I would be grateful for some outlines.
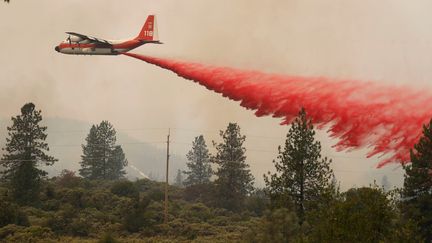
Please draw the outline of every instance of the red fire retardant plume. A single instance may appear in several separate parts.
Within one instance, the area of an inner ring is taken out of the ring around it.
[[[270,115],[274,117],[283,118],[282,124],[289,124],[298,114],[301,107],[305,108],[308,115],[319,128],[328,125],[331,137],[339,138],[339,142],[334,146],[338,151],[366,147],[370,147],[369,157],[379,154],[386,154],[390,152],[390,156],[380,162],[378,167],[391,163],[405,163],[409,161],[409,151],[418,140],[422,132],[422,125],[428,122],[432,115],[432,97],[422,92],[418,92],[402,87],[389,87],[370,82],[359,82],[348,80],[334,80],[322,77],[314,78],[272,74],[268,74],[257,71],[240,70],[232,68],[211,66],[183,61],[158,58],[126,53],[127,55],[172,71],[181,77],[194,81],[224,96],[236,101],[240,101],[240,105],[248,109],[254,110],[257,116],[263,116]]]

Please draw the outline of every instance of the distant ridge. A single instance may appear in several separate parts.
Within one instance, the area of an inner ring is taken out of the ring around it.
[[[60,160],[51,167],[44,167],[50,177],[56,176],[64,169],[76,171],[80,168],[79,163],[82,153],[82,149],[80,145],[84,143],[89,130],[92,124],[88,122],[62,118],[44,118],[42,123],[48,127],[47,131],[48,135],[47,139],[50,149],[49,154]],[[122,145],[130,166],[127,167],[127,178],[132,179],[149,177],[155,180],[164,180],[166,156],[166,151],[158,148],[152,145],[131,137],[127,134],[117,130],[117,143]],[[172,181],[178,169],[185,169],[186,160],[184,156],[175,155],[171,155],[170,160],[170,177]],[[0,119],[0,145],[3,149],[6,141],[7,129],[13,122],[9,119]]]

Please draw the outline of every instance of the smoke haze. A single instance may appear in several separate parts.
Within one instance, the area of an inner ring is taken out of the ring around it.
[[[54,1],[41,0],[37,1],[17,1],[0,5],[1,68],[0,83],[0,116],[7,118],[16,114],[25,102],[34,101],[45,117],[60,117],[95,123],[105,119],[111,121],[118,130],[126,130],[134,138],[147,142],[165,140],[167,127],[180,128],[173,131],[173,152],[182,155],[186,153],[194,136],[204,133],[208,142],[218,139],[217,131],[225,128],[229,121],[238,122],[247,137],[248,156],[254,176],[262,183],[262,174],[273,167],[271,160],[276,157],[277,146],[283,142],[288,127],[279,126],[280,120],[268,117],[256,118],[253,113],[242,108],[233,102],[163,70],[126,57],[88,57],[59,55],[53,47],[66,38],[65,31],[73,31],[109,39],[129,38],[136,35],[148,14],[156,14],[158,18],[159,36],[165,44],[160,46],[143,46],[136,52],[166,57],[267,72],[305,76],[323,76],[336,79],[370,80],[379,84],[392,85],[405,85],[415,88],[430,88],[432,31],[430,11],[432,2],[424,0],[409,2],[404,0],[326,1],[313,0],[265,1],[248,0],[228,1],[185,0],[181,1],[135,1],[93,0]],[[375,171],[379,159],[366,159],[364,150],[347,153],[338,153],[330,146],[337,141],[329,139],[326,133],[319,133],[325,155],[334,158],[334,170],[343,187],[366,184],[387,174],[393,185],[401,182],[401,171],[393,166]]]

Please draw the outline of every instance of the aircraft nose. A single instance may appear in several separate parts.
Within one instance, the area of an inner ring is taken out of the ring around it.
[[[55,49],[58,53],[60,50],[61,49],[57,46],[56,45]]]

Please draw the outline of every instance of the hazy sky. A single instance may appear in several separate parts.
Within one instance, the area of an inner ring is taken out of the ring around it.
[[[193,137],[201,133],[205,134],[209,145],[218,138],[217,131],[225,128],[228,122],[238,122],[247,138],[249,163],[258,183],[262,185],[262,173],[274,169],[271,161],[276,155],[277,145],[283,143],[288,127],[279,125],[279,120],[271,118],[256,118],[251,111],[241,108],[238,104],[167,71],[125,56],[65,56],[54,51],[54,46],[66,38],[65,31],[73,31],[109,39],[121,39],[136,36],[149,13],[158,16],[159,36],[164,45],[145,45],[136,50],[137,53],[184,59],[212,64],[287,74],[370,80],[391,85],[408,85],[414,88],[431,88],[432,40],[432,2],[424,0],[413,1],[399,0],[328,1],[316,0],[235,0],[212,1],[200,0],[167,1],[163,0],[146,1],[82,0],[59,1],[49,0],[27,1],[12,0],[11,4],[0,4],[0,117],[9,117],[16,114],[25,102],[32,101],[42,110],[44,116],[76,119],[93,123],[109,119],[117,129],[143,141],[163,141],[166,136],[166,129],[173,128],[172,152],[183,156],[188,150]],[[351,153],[337,153],[331,147],[334,143],[322,132],[319,137],[323,144],[324,154],[334,159],[335,172],[343,187],[373,183],[374,177],[379,182],[385,173],[393,184],[402,183],[401,170],[394,164],[378,170],[374,168],[378,159],[364,159],[364,150]]]

